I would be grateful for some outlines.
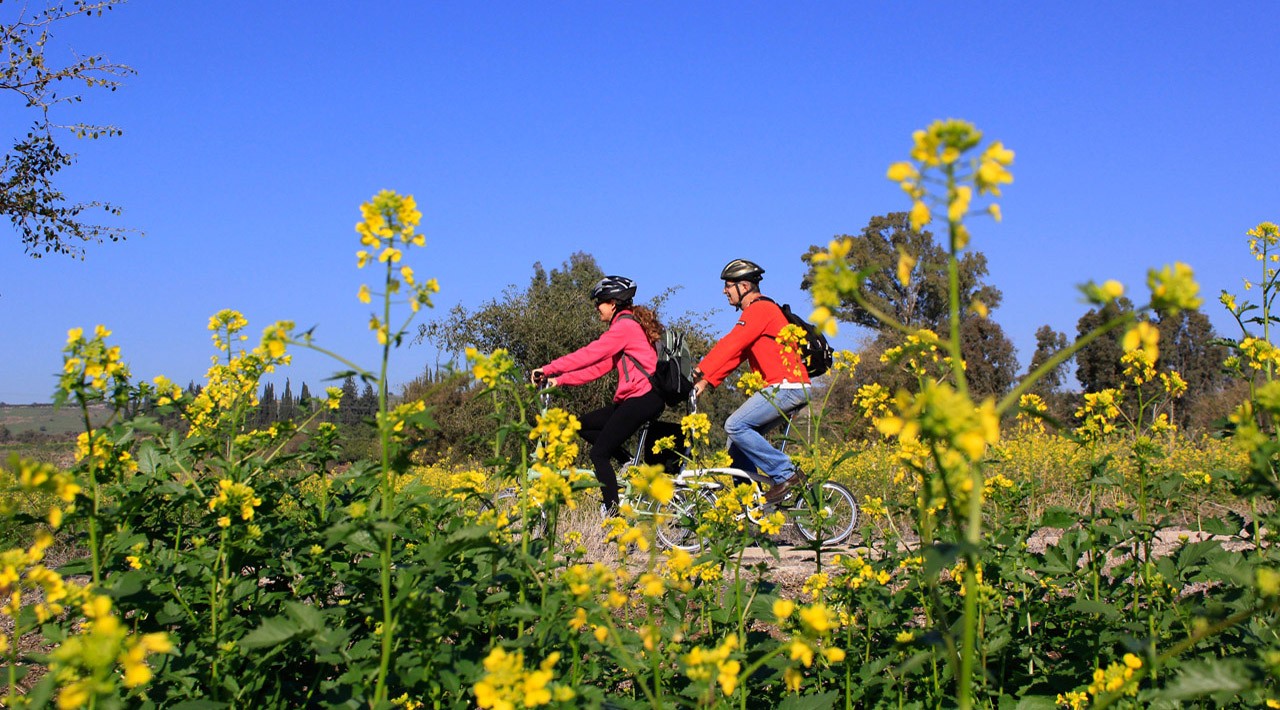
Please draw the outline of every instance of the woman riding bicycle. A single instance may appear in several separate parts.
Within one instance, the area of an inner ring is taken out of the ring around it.
[[[634,281],[621,276],[607,276],[594,286],[591,292],[601,321],[609,324],[607,329],[598,339],[578,350],[556,359],[533,371],[532,376],[535,382],[559,386],[581,385],[594,381],[615,368],[618,372],[618,385],[611,403],[581,416],[580,435],[591,444],[589,455],[602,488],[604,507],[609,514],[617,510],[619,487],[611,458],[627,459],[623,444],[647,422],[661,415],[665,407],[663,400],[653,388],[646,373],[653,373],[657,364],[657,355],[654,345],[662,336],[663,328],[652,310],[632,304],[637,288]]]

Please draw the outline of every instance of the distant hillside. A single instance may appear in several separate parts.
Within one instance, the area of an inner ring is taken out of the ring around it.
[[[7,429],[10,436],[17,436],[25,432],[32,432],[54,437],[63,436],[73,436],[85,430],[81,411],[77,407],[67,406],[57,409],[50,404],[13,405],[5,404],[0,406],[0,428]],[[91,422],[96,426],[106,419],[110,410],[104,406],[90,407]]]

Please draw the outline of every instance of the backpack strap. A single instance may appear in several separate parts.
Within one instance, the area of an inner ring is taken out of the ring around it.
[[[630,359],[637,369],[647,378],[651,378],[652,376],[639,362],[634,356],[624,350],[623,354]]]
[[[624,356],[630,359],[635,366],[647,379],[651,379],[652,375],[641,365],[636,357],[628,352],[624,348],[623,353]],[[617,316],[617,319],[625,319],[630,320],[639,324],[638,320],[628,313]]]
[[[755,300],[766,302],[775,306],[783,316],[784,320],[788,320],[784,307],[771,298],[762,294]],[[777,334],[771,336],[763,334],[762,333],[761,338],[768,338],[776,340]]]

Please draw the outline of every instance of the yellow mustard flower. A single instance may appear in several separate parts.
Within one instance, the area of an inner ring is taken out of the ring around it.
[[[1181,310],[1194,310],[1202,304],[1202,299],[1198,295],[1199,286],[1195,279],[1192,267],[1180,262],[1162,267],[1159,271],[1153,269],[1148,272],[1148,284],[1152,294],[1152,306],[1161,311],[1175,315]]]

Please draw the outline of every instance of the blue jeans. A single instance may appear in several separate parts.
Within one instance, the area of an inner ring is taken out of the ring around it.
[[[763,435],[786,420],[784,415],[789,416],[809,402],[809,387],[797,388],[772,386],[752,395],[726,420],[725,429],[729,439],[729,452],[735,468],[751,472],[758,468],[776,483],[789,479],[794,473],[795,468],[789,457],[777,449]]]

